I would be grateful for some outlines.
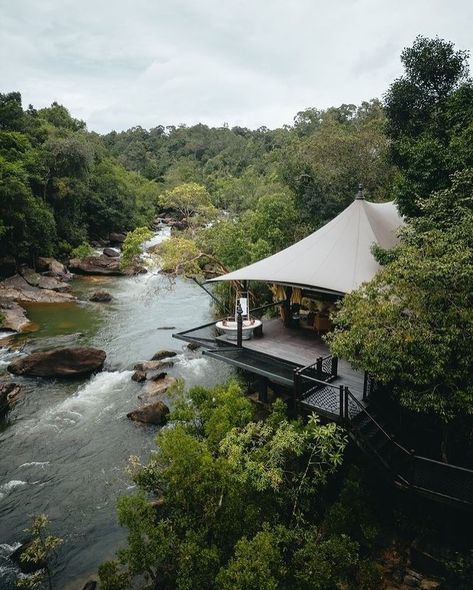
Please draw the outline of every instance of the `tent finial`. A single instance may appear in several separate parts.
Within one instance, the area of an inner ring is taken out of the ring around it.
[[[356,200],[364,200],[365,196],[364,195],[364,191],[363,184],[361,183],[359,183],[358,189],[359,189],[355,197]]]

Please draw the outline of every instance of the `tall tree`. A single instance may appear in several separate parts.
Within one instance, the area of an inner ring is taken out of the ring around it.
[[[411,47],[405,48],[401,55],[401,60],[404,66],[404,75],[393,82],[385,96],[385,106],[387,118],[387,133],[391,140],[390,157],[399,170],[395,185],[395,195],[402,213],[409,216],[420,215],[419,199],[424,198],[434,191],[446,188],[450,185],[450,177],[454,171],[473,165],[473,85],[468,76],[468,52],[455,49],[453,43],[438,38],[430,39],[419,36]]]

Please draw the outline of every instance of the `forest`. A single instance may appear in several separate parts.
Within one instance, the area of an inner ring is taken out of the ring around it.
[[[420,37],[400,55],[404,73],[390,85],[381,99],[325,109],[309,108],[296,114],[293,123],[274,130],[205,125],[140,128],[98,135],[56,103],[45,109],[24,108],[18,91],[0,95],[0,246],[2,255],[34,266],[37,256],[52,255],[65,260],[81,247],[107,238],[111,232],[127,232],[150,225],[156,217],[172,210],[185,225],[159,248],[163,268],[170,273],[197,276],[234,269],[279,251],[328,222],[352,201],[361,182],[370,201],[394,200],[407,221],[395,250],[374,252],[383,266],[376,279],[345,297],[334,318],[337,328],[328,338],[332,352],[391,386],[393,402],[429,426],[439,460],[473,467],[473,385],[470,378],[473,355],[473,82],[469,76],[468,53],[441,39]],[[146,465],[131,459],[129,472],[139,492],[119,499],[118,516],[128,535],[128,545],[99,569],[100,589],[115,590],[131,588],[261,590],[381,589],[387,565],[380,560],[381,548],[426,532],[443,537],[442,511],[407,502],[375,481],[363,461],[354,458],[345,431],[314,416],[306,422],[288,416],[283,403],[276,402],[266,418],[259,417],[236,381],[212,389],[175,387],[171,427],[157,435],[157,448]],[[460,533],[456,544],[446,550],[444,588],[465,590],[473,585],[473,555],[470,542]]]

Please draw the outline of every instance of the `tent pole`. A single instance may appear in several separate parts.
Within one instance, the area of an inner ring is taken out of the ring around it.
[[[226,305],[220,300],[210,291],[203,285],[205,284],[200,283],[195,277],[191,276],[190,278],[209,295],[224,311],[228,316],[228,309]]]

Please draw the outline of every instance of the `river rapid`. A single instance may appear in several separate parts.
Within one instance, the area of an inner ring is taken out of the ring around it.
[[[85,335],[79,342],[104,349],[108,355],[103,371],[89,378],[78,380],[65,380],[22,378],[14,379],[26,386],[27,392],[0,428],[0,589],[13,590],[18,571],[8,557],[24,537],[24,529],[30,525],[32,515],[45,512],[51,520],[53,533],[63,538],[54,577],[54,588],[62,590],[81,590],[86,580],[93,577],[99,564],[112,557],[117,548],[124,544],[127,533],[119,527],[116,517],[116,497],[132,492],[133,486],[125,472],[126,461],[133,454],[145,460],[153,448],[157,427],[141,425],[127,420],[126,413],[137,407],[141,386],[131,380],[133,364],[148,359],[160,349],[172,349],[179,352],[174,368],[168,372],[184,378],[188,387],[198,383],[209,386],[220,383],[229,377],[230,371],[226,365],[187,350],[185,343],[172,339],[172,333],[209,321],[213,317],[209,297],[194,283],[178,279],[172,289],[167,278],[154,271],[136,277],[77,277],[72,281],[73,292],[85,302],[77,304],[30,306],[28,315],[40,329],[27,337],[27,345],[32,346],[37,340],[81,332]],[[105,289],[113,295],[113,302],[104,304],[87,302],[88,296],[98,289]],[[0,338],[0,369],[21,352],[13,351]],[[147,246],[151,246],[168,235],[164,229]],[[23,342],[24,337],[17,337],[16,342]]]

